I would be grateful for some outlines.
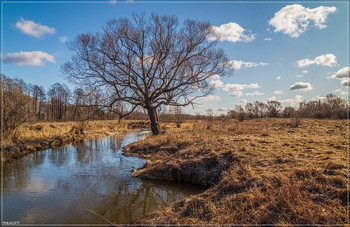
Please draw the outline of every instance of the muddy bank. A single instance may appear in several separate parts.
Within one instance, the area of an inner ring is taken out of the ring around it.
[[[340,126],[345,122],[326,120],[304,120],[302,125],[297,128],[289,127],[287,119],[260,119],[240,123],[232,122],[218,122],[209,131],[199,125],[191,130],[169,131],[162,135],[150,136],[146,139],[129,145],[124,148],[124,155],[144,157],[148,159],[147,163],[142,168],[133,170],[132,175],[136,177],[188,182],[202,185],[208,188],[205,192],[184,199],[174,203],[162,210],[136,221],[137,224],[240,224],[345,224],[347,219],[347,203],[348,199],[346,153],[346,129]],[[332,139],[328,139],[328,134],[332,134]]]
[[[4,146],[2,150],[3,154],[1,161],[5,163],[13,161],[31,153],[44,150],[51,148],[56,148],[77,141],[81,141],[85,139],[92,139],[120,133],[125,133],[137,130],[140,128],[147,128],[147,122],[140,121],[132,121],[120,124],[116,121],[92,121],[83,126],[76,122],[52,123],[45,123],[27,124],[18,129],[14,134],[15,140],[14,138],[10,145]]]

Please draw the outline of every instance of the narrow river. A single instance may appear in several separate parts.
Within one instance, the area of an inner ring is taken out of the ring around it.
[[[50,149],[32,154],[14,162],[4,165],[3,174],[3,221],[24,224],[103,224],[107,223],[100,215],[116,224],[126,224],[153,211],[158,210],[172,202],[193,194],[203,191],[202,187],[176,182],[143,180],[131,177],[131,169],[142,167],[146,160],[135,157],[127,157],[122,155],[122,147],[130,143],[143,139],[143,132],[135,132],[124,135],[118,135],[95,139],[54,149]]]

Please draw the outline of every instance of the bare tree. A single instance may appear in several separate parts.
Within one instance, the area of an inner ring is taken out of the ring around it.
[[[271,100],[267,102],[267,106],[268,116],[271,117],[277,117],[282,109],[281,103],[278,101],[275,100]]]
[[[113,89],[114,95],[113,101],[117,100],[128,103],[134,107],[141,106],[147,111],[151,122],[151,130],[154,135],[159,133],[157,110],[161,105],[182,106],[192,104],[196,98],[212,93],[212,89],[208,84],[207,79],[214,74],[225,75],[227,58],[222,50],[215,47],[218,42],[209,23],[192,20],[185,20],[183,26],[179,27],[177,18],[173,16],[161,16],[153,14],[148,19],[143,15],[137,15],[133,14],[132,19],[124,18],[109,21],[103,28],[103,32],[81,34],[74,41],[70,43],[69,47],[75,54],[70,61],[62,66],[62,71],[73,81],[80,84],[91,84],[108,90]]]

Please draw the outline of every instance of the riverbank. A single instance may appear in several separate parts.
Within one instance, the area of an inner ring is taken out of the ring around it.
[[[20,126],[13,132],[11,136],[3,141],[3,153],[1,161],[4,162],[9,162],[22,157],[33,152],[40,151],[50,148],[55,148],[77,141],[85,139],[91,139],[119,133],[124,133],[139,129],[141,127],[146,126],[146,123],[142,121],[128,121],[120,123],[116,120],[106,120],[102,121],[76,122],[51,122],[27,123]]]
[[[255,119],[239,122],[234,120],[213,122],[208,131],[207,123],[201,122],[194,123],[191,128],[181,129],[168,129],[166,133],[158,136],[149,135],[147,139],[129,145],[124,148],[124,155],[144,157],[148,159],[147,164],[142,168],[133,171],[132,175],[136,177],[189,182],[204,185],[209,189],[198,195],[194,195],[174,203],[162,210],[135,221],[139,224],[296,224],[347,224],[347,204],[349,191],[347,177],[347,122],[343,120],[324,120],[304,119],[297,125],[289,119]]]

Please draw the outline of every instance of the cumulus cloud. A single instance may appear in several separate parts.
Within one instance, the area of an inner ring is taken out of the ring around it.
[[[279,101],[283,104],[286,104],[292,106],[297,106],[301,101],[302,103],[304,99],[303,98],[301,95],[296,95],[294,99],[287,99],[281,100]]]
[[[348,95],[348,92],[346,88],[345,89],[344,91],[343,88],[339,88],[334,90],[333,91],[333,92],[340,93],[340,95]]]
[[[226,107],[220,107],[222,108],[218,108],[217,111],[220,112],[229,111],[230,109]]]
[[[297,78],[302,78],[304,76],[302,75],[296,75]]]
[[[346,78],[342,80],[341,83],[343,86],[349,87],[350,85],[350,79],[348,78]]]
[[[256,83],[253,83],[249,84],[225,84],[223,88],[224,91],[229,91],[234,90],[239,91],[245,89],[251,89],[260,88],[260,86]]]
[[[303,70],[302,73],[306,74],[307,72],[308,74],[308,70]]]
[[[269,20],[269,24],[275,28],[273,32],[281,32],[290,36],[290,37],[297,38],[301,34],[305,32],[308,28],[313,26],[319,29],[323,29],[327,27],[325,24],[328,16],[331,13],[335,13],[337,9],[334,7],[328,7],[322,6],[315,8],[307,8],[299,4],[294,4],[292,5],[288,5],[284,7],[275,13],[274,17]]]
[[[220,41],[239,42],[250,42],[254,40],[255,38],[255,34],[249,34],[250,32],[243,28],[238,24],[233,22],[228,23],[220,25],[219,27],[214,26],[212,27],[214,34],[215,35],[210,37],[207,39],[212,40],[219,39]]]
[[[67,36],[63,36],[58,38],[60,42],[62,42],[63,43],[68,41],[68,37]]]
[[[311,101],[317,101],[321,100],[322,101],[328,99],[326,97],[320,96],[315,96],[317,97],[313,97],[312,96]]]
[[[15,26],[23,33],[39,38],[45,34],[55,34],[56,31],[55,28],[51,28],[47,26],[36,23],[33,21],[27,21],[22,18],[20,18],[20,19],[16,24]]]
[[[349,78],[350,76],[350,67],[345,67],[339,70],[335,73],[328,78],[336,79],[340,79]]]
[[[216,80],[220,79],[220,76],[218,74],[215,74],[211,75],[208,79],[212,80]]]
[[[273,38],[268,37],[263,40],[265,41],[271,41],[272,39]]]
[[[302,82],[296,82],[296,83],[290,86],[289,89],[289,90],[296,91],[308,91],[313,89],[313,88],[310,83],[306,82],[308,83]]]
[[[202,97],[198,98],[202,101],[207,101],[220,100],[221,98],[219,96],[215,95],[208,95],[204,97]]]
[[[3,57],[4,61],[8,63],[11,63],[19,65],[41,66],[45,65],[44,64],[44,61],[48,61],[52,63],[55,63],[54,57],[51,55],[47,53],[40,51],[25,52],[21,51],[22,52],[13,53],[9,53],[4,56]]]
[[[242,99],[238,101],[239,104],[243,104],[248,102],[247,101],[246,99]]]
[[[280,80],[281,78],[281,76],[277,76],[276,79],[276,80]]]
[[[231,60],[227,62],[226,65],[227,68],[234,69],[238,70],[242,68],[242,67],[247,68],[253,67],[262,66],[268,65],[268,63],[261,62],[257,63],[253,62],[246,62],[239,60]]]
[[[244,94],[247,96],[260,96],[265,94],[258,91],[253,91],[255,92],[249,92]]]
[[[219,80],[211,80],[209,84],[210,87],[215,87],[213,88],[218,87],[223,87],[224,85],[224,84],[221,80],[217,79]]]
[[[239,97],[243,95],[243,92],[238,90],[239,91],[231,91],[229,94],[230,96],[235,97]]]
[[[335,55],[333,54],[325,54],[317,57],[314,60],[310,59],[302,59],[297,61],[296,63],[297,67],[302,68],[302,67],[306,67],[313,64],[325,66],[327,66],[331,67],[336,65],[337,64],[337,60]]]
[[[277,94],[283,94],[283,91],[279,90],[276,90],[272,93]]]
[[[273,96],[271,97],[266,99],[266,102],[271,101],[276,101],[277,100],[275,96]]]

